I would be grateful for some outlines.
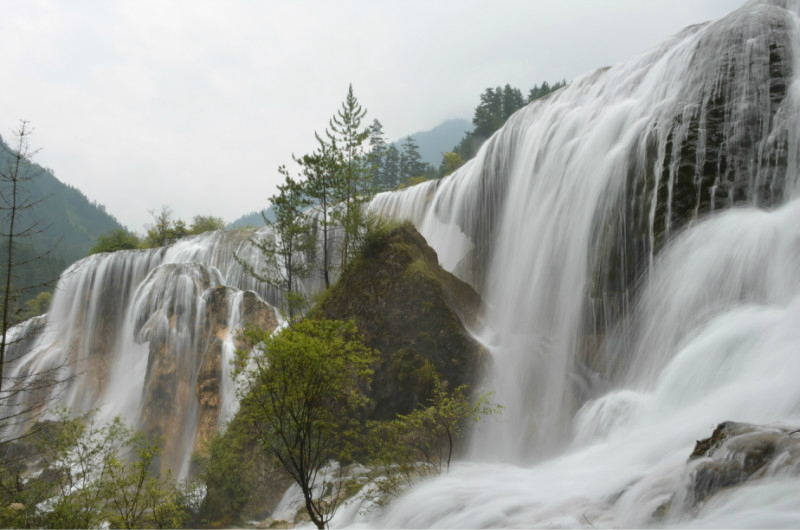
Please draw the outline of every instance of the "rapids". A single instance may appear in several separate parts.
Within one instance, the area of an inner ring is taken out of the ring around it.
[[[693,469],[687,462],[696,440],[709,437],[716,424],[726,420],[800,425],[800,199],[798,195],[800,8],[792,1],[751,1],[721,20],[691,27],[629,62],[592,72],[516,113],[482,148],[477,157],[445,179],[377,196],[371,208],[387,216],[411,219],[438,254],[442,265],[473,285],[486,301],[485,328],[472,331],[492,352],[495,366],[486,386],[505,407],[501,420],[489,422],[472,436],[465,460],[447,475],[417,486],[384,511],[347,510],[337,515],[336,524],[396,527],[476,527],[800,526],[800,483],[778,470],[759,481],[722,493],[694,508],[680,505]]]

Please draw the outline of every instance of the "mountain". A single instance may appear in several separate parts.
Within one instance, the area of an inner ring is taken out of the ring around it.
[[[37,164],[23,161],[21,172],[31,179],[22,183],[21,197],[33,206],[17,211],[15,234],[29,227],[35,226],[31,234],[16,238],[16,262],[26,261],[38,256],[44,256],[34,266],[18,267],[13,280],[17,288],[54,281],[68,265],[85,256],[95,243],[98,236],[123,227],[113,216],[108,213],[103,205],[90,201],[81,191],[58,180],[52,171]],[[0,138],[0,173],[5,173],[14,157],[12,148]],[[20,303],[32,298],[47,287],[40,287],[26,292]],[[6,179],[0,179],[0,193],[7,197],[11,185]],[[7,225],[9,211],[2,209],[4,230]],[[7,256],[7,243],[0,247],[0,255]]]
[[[438,167],[442,160],[442,153],[451,151],[456,144],[461,140],[465,132],[472,130],[472,123],[467,120],[458,118],[448,120],[440,124],[429,130],[415,133],[410,135],[416,142],[419,147],[419,151],[423,162],[429,163],[436,167]],[[394,143],[397,148],[402,150],[401,145],[405,135]]]
[[[227,229],[245,228],[252,227],[259,227],[265,225],[262,215],[262,211],[256,211],[245,214],[227,225]],[[266,218],[270,220],[275,220],[274,213],[271,204],[265,211]]]
[[[418,132],[410,135],[416,142],[423,162],[429,163],[438,169],[442,159],[442,153],[452,150],[454,146],[458,144],[466,132],[472,130],[472,123],[464,119],[457,118],[444,121],[430,130]],[[265,226],[260,211],[254,211],[243,215],[227,225],[228,229]],[[402,153],[402,143],[407,135],[397,140],[394,144]],[[271,206],[265,211],[268,218],[275,219]]]

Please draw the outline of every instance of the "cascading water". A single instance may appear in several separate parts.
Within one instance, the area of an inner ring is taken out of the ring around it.
[[[29,339],[10,352],[9,376],[20,381],[33,380],[41,374],[56,371],[65,383],[45,390],[58,397],[57,402],[78,414],[98,409],[100,422],[120,416],[134,427],[165,437],[160,463],[162,470],[171,469],[179,476],[186,476],[192,450],[197,450],[203,440],[235,412],[238,407],[229,364],[236,347],[236,333],[247,320],[272,329],[277,325],[275,310],[262,299],[277,303],[276,295],[254,280],[233,260],[234,252],[253,265],[261,258],[260,252],[247,242],[252,233],[244,231],[210,233],[188,238],[166,248],[95,255],[75,263],[60,279],[46,323],[39,320],[26,324],[40,327]],[[28,400],[48,400],[46,395],[17,394],[19,410],[30,406]]]
[[[752,1],[718,22],[689,27],[662,45],[627,63],[591,73],[515,114],[484,146],[476,158],[447,179],[376,197],[371,208],[388,216],[411,219],[440,256],[441,264],[477,288],[486,301],[486,328],[474,331],[493,353],[494,370],[486,385],[505,408],[501,419],[472,436],[471,459],[446,476],[414,488],[386,511],[370,516],[369,524],[393,527],[488,527],[696,525],[800,526],[800,488],[778,468],[754,483],[694,507],[685,500],[693,470],[686,462],[696,440],[706,437],[723,420],[800,424],[800,355],[800,201],[798,197],[800,111],[798,3],[790,1]],[[362,519],[351,510],[337,522],[352,524]]]

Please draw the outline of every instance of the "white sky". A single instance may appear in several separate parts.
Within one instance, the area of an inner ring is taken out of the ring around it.
[[[7,140],[20,119],[30,120],[36,129],[31,144],[41,150],[34,160],[53,169],[57,177],[103,205],[127,227],[140,233],[151,218],[147,211],[167,205],[188,222],[197,214],[219,216],[230,222],[243,214],[265,207],[280,178],[275,168],[314,148],[314,131],[322,132],[345,96],[349,82],[368,113],[367,123],[379,118],[390,141],[432,127],[449,118],[470,118],[484,88],[509,83],[524,92],[542,81],[570,80],[588,71],[630,59],[688,25],[719,18],[739,6],[742,0],[500,0],[304,1],[206,0],[0,0],[0,133]]]

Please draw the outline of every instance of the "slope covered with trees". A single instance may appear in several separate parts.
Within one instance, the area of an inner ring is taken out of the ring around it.
[[[91,201],[79,190],[58,180],[52,171],[24,158],[20,163],[24,166],[22,170],[29,177],[20,191],[30,207],[19,210],[17,221],[20,226],[36,226],[14,250],[16,255],[15,260],[21,263],[40,256],[35,267],[19,267],[15,272],[14,283],[18,285],[36,285],[41,287],[27,291],[17,302],[22,304],[48,289],[47,282],[54,282],[67,266],[86,255],[101,235],[124,228],[101,204]],[[14,161],[15,150],[0,138],[0,167],[5,168]],[[7,257],[7,242],[0,242],[0,259],[5,261]],[[7,195],[10,190],[9,182],[0,180],[0,192]]]

